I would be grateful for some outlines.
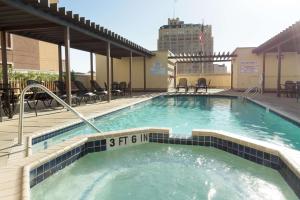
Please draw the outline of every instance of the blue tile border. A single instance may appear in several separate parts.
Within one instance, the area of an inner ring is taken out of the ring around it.
[[[43,181],[60,170],[71,164],[77,160],[83,157],[89,153],[99,152],[106,151],[106,139],[102,139],[104,140],[87,141],[86,143],[74,148],[69,151],[50,160],[49,161],[30,170],[30,188],[32,188],[36,185]]]
[[[218,138],[217,137],[207,136],[180,137],[175,138],[169,137],[169,135],[158,133],[149,133],[149,142],[155,143],[174,144],[178,144],[199,146],[203,146],[216,148],[248,160],[267,167],[277,170],[293,190],[300,200],[300,180],[290,168],[281,160],[279,156],[275,155],[252,148],[248,146],[242,145],[231,141]]]

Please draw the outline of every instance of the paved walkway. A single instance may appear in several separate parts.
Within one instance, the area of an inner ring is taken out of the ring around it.
[[[265,93],[267,94],[260,95],[250,98],[258,103],[263,105],[280,114],[288,118],[290,118],[296,121],[300,124],[300,99],[298,103],[295,98],[288,98],[284,96],[280,97],[277,97],[276,94],[272,93]],[[223,95],[228,95],[239,96],[243,93],[240,92],[228,91],[223,91],[218,93],[218,94]]]

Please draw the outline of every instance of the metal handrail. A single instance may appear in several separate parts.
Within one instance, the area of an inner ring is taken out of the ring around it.
[[[101,133],[101,130],[100,130],[94,125],[90,122],[82,115],[70,106],[64,101],[47,88],[45,86],[38,84],[31,84],[24,88],[20,96],[20,109],[19,118],[18,137],[18,145],[22,145],[23,143],[23,125],[24,107],[24,103],[25,95],[28,90],[32,88],[38,88],[42,90],[49,95],[59,103],[65,107],[65,108],[73,113],[78,117],[85,123],[98,132]]]
[[[251,87],[247,89],[241,96],[244,100],[245,99],[247,98],[249,93],[253,91],[255,92],[251,95],[253,97],[257,95],[257,94],[261,92],[261,89],[258,87]]]

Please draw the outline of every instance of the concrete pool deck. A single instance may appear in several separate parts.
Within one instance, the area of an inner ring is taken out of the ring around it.
[[[12,148],[16,142],[18,123],[17,116],[13,119],[0,123],[0,199],[20,199],[22,189],[21,180],[23,175],[22,168],[25,164],[29,162],[31,158],[24,159],[25,152],[23,147]],[[39,112],[38,117],[35,117],[34,113],[26,113],[24,123],[24,133],[25,137],[35,135],[38,133],[45,132],[79,121],[77,117],[63,109],[58,110],[50,110]],[[141,101],[147,100],[159,94],[157,93],[146,93],[148,94],[139,93],[130,98],[122,98],[113,100],[111,103],[101,102],[94,104],[89,104],[77,107],[76,109],[86,117],[90,117],[103,114],[107,112],[112,111],[117,108],[125,107],[131,104],[134,104]],[[265,105],[271,109],[279,112],[283,115],[292,118],[296,121],[300,121],[300,101],[298,104],[295,98],[287,98],[283,97],[279,98],[274,94],[265,94],[263,95],[259,95],[254,98],[253,99],[259,103]],[[217,90],[212,89],[208,92],[218,95],[226,95],[239,96],[243,93],[236,92]],[[21,151],[21,153],[7,155],[7,153],[14,151]],[[47,154],[40,153],[41,158]]]

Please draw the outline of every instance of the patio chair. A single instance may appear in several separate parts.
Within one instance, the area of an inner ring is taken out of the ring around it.
[[[117,82],[113,82],[112,84],[111,91],[112,94],[117,96],[118,95],[122,93],[120,89],[119,88],[119,84]],[[108,87],[106,82],[104,82],[105,88],[108,92]]]
[[[98,84],[98,82],[94,80],[90,80],[91,85],[93,93],[94,92],[100,93],[99,94],[104,96],[108,94],[108,92]]]
[[[188,90],[187,79],[185,78],[181,78],[180,77],[179,82],[176,88],[178,93],[180,89],[185,89],[185,92],[189,91]]]
[[[208,88],[210,84],[210,80],[208,84],[207,83],[205,78],[199,78],[196,85],[195,86],[195,93],[197,93],[199,89],[205,89],[206,94],[207,92]]]
[[[119,87],[119,88],[121,92],[121,94],[125,96],[128,91],[127,83],[123,81],[124,82],[120,82]],[[129,84],[128,85],[129,87]]]
[[[65,101],[67,100],[66,90],[65,83],[62,81],[57,81],[59,80],[55,81],[54,82],[54,83],[58,91],[57,94],[59,97],[60,98]],[[72,94],[71,96],[72,104],[79,105],[80,105],[80,99],[76,96]]]
[[[296,93],[297,103],[299,101],[300,95],[300,81],[297,81],[296,84]]]
[[[53,99],[51,96],[37,88],[31,88],[29,91],[29,95],[28,93],[25,97],[25,100],[27,104],[30,109],[34,109],[35,111],[36,117],[37,115],[37,106],[39,102],[42,102],[45,108],[50,108],[52,104]],[[34,80],[28,80],[26,81],[27,85],[37,84],[41,84],[41,82]],[[33,105],[30,104],[33,103]]]
[[[78,96],[80,100],[79,101],[81,104],[82,100],[84,100],[86,104],[87,102],[92,100],[96,102],[98,98],[100,101],[101,99],[100,95],[89,91],[84,85],[81,81],[74,80],[76,81],[73,81],[76,87],[78,88],[77,95]]]
[[[280,92],[285,93],[286,95],[286,97],[294,97],[296,93],[296,83],[292,81],[286,81],[285,84],[281,84],[280,87]],[[283,85],[283,89],[282,87]]]

